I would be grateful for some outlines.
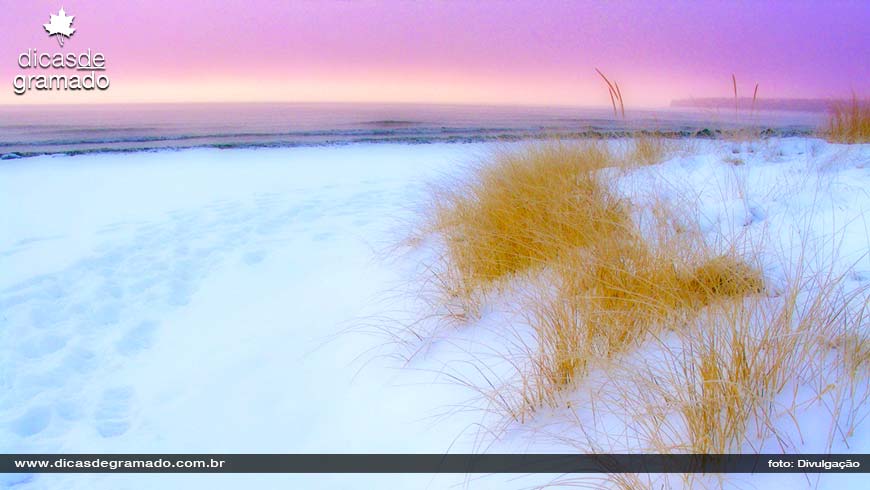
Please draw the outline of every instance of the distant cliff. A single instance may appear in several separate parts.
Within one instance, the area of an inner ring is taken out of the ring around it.
[[[760,110],[823,112],[827,111],[839,101],[832,99],[784,99],[772,98],[755,100],[754,109]],[[735,109],[735,98],[720,97],[722,98],[701,98],[679,99],[671,101],[671,107],[684,107],[714,109]],[[742,97],[737,100],[737,107],[741,110],[749,110],[753,108],[752,97]]]

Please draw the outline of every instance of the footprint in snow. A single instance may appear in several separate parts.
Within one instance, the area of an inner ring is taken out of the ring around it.
[[[46,406],[36,406],[29,409],[21,416],[13,420],[9,425],[9,429],[14,433],[23,437],[31,437],[45,430],[51,422],[52,414],[50,407]]]
[[[52,334],[48,334],[40,337],[35,336],[23,341],[20,348],[20,353],[30,359],[37,359],[51,354],[59,350],[65,346],[68,339],[65,337]]]
[[[120,436],[128,431],[130,424],[128,418],[131,403],[134,395],[134,391],[132,387],[127,386],[108,389],[104,391],[98,404],[94,415],[96,428],[99,434],[103,437],[107,438]]]
[[[248,265],[254,265],[258,263],[262,262],[265,257],[266,253],[262,250],[259,250],[246,253],[243,258],[244,262]]]
[[[126,356],[132,356],[148,348],[152,345],[154,336],[158,325],[155,321],[147,320],[140,323],[126,332],[115,345],[118,352]]]

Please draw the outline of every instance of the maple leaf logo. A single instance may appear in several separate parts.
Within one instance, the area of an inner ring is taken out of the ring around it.
[[[75,16],[67,16],[63,8],[61,8],[57,15],[50,14],[50,23],[43,25],[49,36],[56,36],[60,46],[63,47],[64,41],[64,37],[68,38],[74,34],[75,29],[71,27],[74,17]]]

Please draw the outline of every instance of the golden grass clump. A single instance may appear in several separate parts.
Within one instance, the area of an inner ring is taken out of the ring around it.
[[[870,367],[870,339],[867,332],[847,332],[836,336],[831,341],[831,347],[840,351],[845,363],[848,367],[847,371],[850,377],[856,377],[862,374],[866,376]]]
[[[756,410],[770,402],[782,389],[783,376],[781,371],[787,364],[788,356],[800,352],[794,342],[803,337],[789,334],[782,317],[777,325],[769,325],[771,330],[759,332],[751,314],[740,302],[718,304],[704,316],[702,326],[688,333],[682,340],[682,358],[678,363],[681,371],[673,374],[669,384],[673,389],[680,388],[673,395],[677,400],[681,417],[686,426],[686,440],[680,449],[695,453],[726,453],[740,450],[739,445],[745,437],[750,417]]]
[[[592,417],[576,417],[573,435],[560,428],[555,440],[566,441],[581,451],[716,454],[770,452],[771,443],[785,454],[802,451],[806,429],[826,437],[826,451],[831,451],[836,442],[846,442],[870,413],[870,398],[867,331],[870,326],[870,304],[867,300],[868,286],[852,290],[843,283],[844,274],[808,268],[799,262],[777,294],[748,296],[712,303],[691,318],[671,318],[643,345],[643,350],[628,354],[596,371],[596,377],[585,382],[580,400],[593,395],[586,409]],[[810,428],[798,425],[806,409],[812,414],[821,407],[831,418],[815,420]],[[675,479],[670,475],[659,475],[642,488],[669,488]],[[596,423],[597,418],[618,418],[626,425]],[[692,481],[691,489],[705,482]],[[708,481],[717,489],[722,482]]]
[[[612,191],[604,180],[606,167],[639,165],[634,152],[618,157],[600,143],[547,142],[496,153],[490,162],[474,168],[468,180],[437,194],[430,228],[442,239],[445,249],[436,280],[448,309],[465,313],[478,311],[482,293],[526,271],[521,280],[528,282],[525,314],[539,341],[531,360],[531,372],[524,375],[520,406],[508,410],[516,417],[554,402],[557,393],[586,372],[591,361],[610,359],[643,340],[670,317],[688,317],[717,300],[759,292],[762,287],[761,275],[733,254],[713,253],[696,230],[675,231],[680,211],[658,202],[648,213],[655,217],[651,230],[643,230],[633,217],[638,209]],[[449,306],[458,299],[465,307]]]
[[[488,288],[498,281],[519,272],[542,265],[570,249],[589,245],[612,233],[629,218],[624,204],[605,190],[596,171],[615,164],[615,158],[607,148],[601,144],[556,142],[530,145],[516,151],[499,151],[494,154],[490,163],[474,169],[469,181],[436,193],[431,227],[443,240],[446,247],[443,285],[455,295],[468,296],[474,291]]]
[[[826,135],[828,141],[851,144],[870,142],[870,101],[860,100],[854,95],[850,101],[836,104],[831,108]]]
[[[607,237],[592,246],[564,255],[553,264],[555,289],[540,284],[532,287],[533,291],[545,291],[529,296],[527,320],[537,334],[538,350],[521,397],[526,406],[512,408],[511,413],[524,415],[544,405],[556,406],[559,392],[587,373],[589,366],[615,358],[663,330],[678,328],[710,304],[761,292],[764,286],[761,273],[732,254],[715,254],[697,240],[672,241],[655,244],[626,229]]]
[[[713,257],[695,268],[688,277],[682,278],[679,288],[687,297],[701,305],[705,306],[718,298],[736,298],[752,293],[761,293],[763,288],[763,280],[761,274],[743,261],[732,256],[723,254]]]
[[[840,287],[843,278],[803,271],[776,297],[754,296],[739,300],[718,302],[705,309],[689,326],[678,330],[675,344],[661,343],[667,362],[643,360],[644,366],[628,365],[619,376],[623,383],[618,387],[637,413],[677,413],[676,419],[661,416],[646,427],[647,438],[655,449],[662,452],[721,453],[742,452],[766,440],[777,440],[784,451],[794,449],[799,442],[791,440],[777,420],[795,421],[801,409],[820,400],[830,411],[832,418],[828,445],[837,434],[848,435],[857,423],[852,417],[854,409],[866,402],[866,372],[858,374],[866,360],[866,341],[853,334],[867,328],[866,289],[844,294]],[[811,393],[803,396],[798,386],[811,387]]]
[[[667,139],[660,135],[656,134],[638,134],[632,140],[630,148],[627,157],[627,162],[631,164],[640,165],[652,165],[663,162],[676,148],[676,143]]]

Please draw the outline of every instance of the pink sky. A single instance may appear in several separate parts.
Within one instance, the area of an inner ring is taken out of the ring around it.
[[[594,2],[572,1],[421,1],[235,0],[217,1],[189,0],[107,1],[83,0],[2,0],[0,74],[8,88],[0,93],[0,103],[222,101],[354,101],[433,102],[566,105],[609,105],[609,97],[593,70],[596,66],[620,83],[627,106],[661,106],[676,98],[730,95],[731,73],[735,73],[745,95],[759,82],[761,97],[828,97],[870,93],[870,3],[866,1],[698,1]],[[89,48],[105,53],[111,88],[105,92],[85,94],[81,92],[12,94],[12,80],[18,73],[39,74],[17,68],[18,54],[30,48],[53,52],[78,52]],[[41,27],[62,6],[74,19],[75,35],[61,48]]]

